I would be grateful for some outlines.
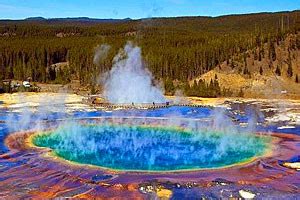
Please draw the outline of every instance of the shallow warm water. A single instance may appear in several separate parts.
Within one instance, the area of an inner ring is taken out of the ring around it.
[[[70,124],[59,128],[49,133],[35,136],[33,140],[34,144],[41,147],[48,147],[54,150],[54,153],[58,156],[71,161],[119,170],[132,170],[159,171],[182,170],[193,170],[197,169],[222,167],[246,161],[256,156],[260,156],[266,151],[267,145],[267,139],[262,137],[253,136],[252,134],[235,134],[206,131],[188,131],[172,128],[110,125],[82,125]]]

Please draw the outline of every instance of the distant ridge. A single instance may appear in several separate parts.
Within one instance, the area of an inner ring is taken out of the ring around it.
[[[46,18],[42,17],[30,17],[23,20],[34,21],[41,21],[48,20]]]
[[[85,17],[77,17],[55,18],[47,18],[39,16],[35,17],[30,17],[23,19],[0,19],[0,23],[3,22],[33,22],[37,23],[54,24],[66,23],[83,24],[87,24],[108,23],[116,23],[134,21],[156,20],[163,20],[184,19],[218,19],[222,18],[239,17],[239,16],[244,17],[248,16],[265,15],[283,14],[284,15],[290,13],[299,13],[300,11],[298,8],[297,10],[289,11],[267,12],[250,13],[238,14],[230,14],[215,16],[185,16],[163,17],[153,17],[147,18],[133,19],[129,18],[119,19],[110,18],[106,19],[93,18]]]
[[[108,22],[106,23],[120,22],[133,20],[129,18],[121,19],[101,19],[85,17],[76,17],[58,18],[47,18],[49,19],[42,17],[30,17],[28,18],[27,18],[23,21],[44,22],[77,22],[94,23],[101,23]]]

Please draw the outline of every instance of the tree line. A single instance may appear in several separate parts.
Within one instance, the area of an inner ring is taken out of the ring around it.
[[[166,86],[169,80],[181,82],[187,88],[187,82],[218,66],[225,61],[230,62],[230,57],[258,47],[263,43],[270,42],[270,57],[276,60],[273,48],[274,43],[284,39],[287,34],[299,32],[300,28],[300,11],[293,12],[269,13],[225,16],[221,17],[194,17],[160,18],[111,22],[84,23],[79,21],[70,22],[62,20],[50,21],[37,21],[33,20],[15,21],[0,21],[0,80],[7,79],[14,79],[23,80],[30,76],[33,81],[48,83],[54,82],[59,83],[66,83],[73,79],[80,80],[81,85],[93,85],[97,76],[109,70],[112,66],[113,57],[124,44],[129,40],[140,46],[147,66],[157,79],[164,81]],[[109,44],[111,48],[106,58],[95,64],[93,60],[95,47],[100,44]],[[214,89],[213,93],[216,97],[220,92],[215,79],[207,85],[201,82],[188,87],[196,87],[187,89],[193,95],[193,90],[203,90],[210,90]],[[61,69],[54,77],[49,72],[49,66],[61,62],[69,62],[69,67]],[[258,58],[264,53],[261,50]]]

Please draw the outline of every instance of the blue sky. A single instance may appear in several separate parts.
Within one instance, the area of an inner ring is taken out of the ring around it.
[[[101,0],[0,0],[0,19],[21,19],[29,17],[41,16],[46,18],[63,17],[80,17],[105,18],[125,18],[129,17],[135,19],[139,18],[169,16],[217,16],[221,15],[260,12],[268,11],[270,12],[288,10],[295,10],[300,9],[300,0],[138,0],[111,0],[107,1]]]

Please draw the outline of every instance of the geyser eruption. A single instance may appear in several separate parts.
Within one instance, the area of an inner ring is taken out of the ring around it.
[[[104,85],[104,95],[109,102],[118,104],[125,103],[129,104],[134,103],[165,103],[166,100],[160,87],[154,83],[153,77],[151,73],[145,66],[143,62],[140,48],[135,46],[129,41],[121,51],[115,57],[113,61],[114,63],[111,71],[107,74]]]

